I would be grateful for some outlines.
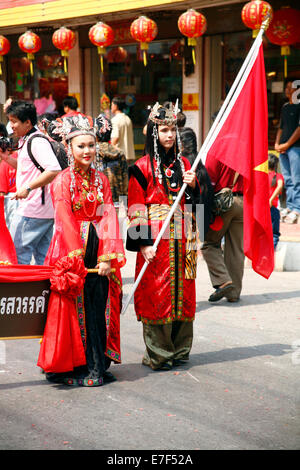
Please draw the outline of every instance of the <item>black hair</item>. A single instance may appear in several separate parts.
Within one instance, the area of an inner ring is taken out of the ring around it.
[[[278,166],[279,160],[275,153],[269,153],[268,156],[268,166],[269,170],[271,170],[275,172],[275,174],[272,179],[271,183],[271,187],[273,187],[276,185],[277,177]]]
[[[0,124],[0,136],[5,137],[9,136],[8,135],[8,134],[5,124],[1,123]]]
[[[185,127],[179,130],[181,142],[182,150],[182,155],[187,158],[192,166],[198,154],[197,147],[197,138],[195,133],[192,128]],[[204,166],[202,161],[200,160],[198,165],[196,169],[196,174],[200,185],[201,193],[205,196],[207,192],[207,179],[205,166]]]
[[[295,77],[287,77],[284,81],[284,87],[286,87],[289,82],[293,83],[294,82],[297,80],[300,80]]]
[[[36,108],[33,104],[26,101],[20,100],[16,100],[11,103],[6,110],[6,114],[9,116],[10,115],[14,116],[18,119],[23,123],[29,119],[33,127],[37,124],[37,115]]]
[[[51,122],[52,121],[56,119],[57,117],[57,113],[43,113],[45,114],[38,115],[38,121],[43,121],[41,120],[46,119]]]
[[[63,101],[63,105],[64,107],[68,107],[73,110],[76,111],[78,107],[78,102],[76,98],[72,96],[69,95],[65,97]]]
[[[112,99],[112,103],[113,103],[117,106],[120,111],[122,111],[124,110],[126,106],[126,102],[125,101],[122,97],[118,96],[116,96]]]
[[[185,126],[186,122],[186,115],[184,113],[180,112],[178,112],[177,117],[177,124],[178,128],[183,128]]]

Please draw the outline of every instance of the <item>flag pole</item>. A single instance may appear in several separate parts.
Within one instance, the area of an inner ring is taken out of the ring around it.
[[[205,159],[209,149],[212,145],[235,102],[243,85],[247,78],[253,65],[253,58],[256,57],[258,51],[261,44],[262,36],[269,23],[270,18],[268,13],[266,18],[262,24],[261,28],[238,74],[209,132],[192,166],[192,171],[195,171],[201,159],[205,164]],[[155,251],[167,228],[174,213],[187,187],[187,183],[184,183],[174,202],[168,215],[153,245]],[[126,299],[122,309],[121,314],[125,313],[132,298],[147,268],[148,264],[146,260],[131,290]],[[232,106],[228,107],[230,101]],[[239,86],[242,80],[242,86]]]

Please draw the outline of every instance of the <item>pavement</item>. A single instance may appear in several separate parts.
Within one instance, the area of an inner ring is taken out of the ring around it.
[[[280,271],[300,271],[300,218],[297,224],[288,224],[280,221],[280,231],[281,235],[279,241],[275,255],[275,270]]]
[[[0,450],[98,450],[116,452],[123,450],[134,452],[166,450],[174,453],[183,450],[198,452],[202,450],[295,450],[300,448],[299,378],[300,366],[300,272],[274,271],[268,280],[258,275],[250,268],[245,268],[242,296],[240,303],[232,304],[223,299],[213,305],[206,300],[212,291],[205,262],[199,256],[197,286],[197,312],[194,324],[194,340],[189,364],[168,371],[155,372],[141,364],[144,348],[141,324],[136,321],[132,302],[121,319],[122,365],[112,365],[110,369],[118,380],[102,387],[88,388],[48,384],[36,363],[39,350],[39,339],[31,339],[0,341]],[[128,262],[122,270],[125,298],[132,287],[135,259],[135,254],[127,252]]]

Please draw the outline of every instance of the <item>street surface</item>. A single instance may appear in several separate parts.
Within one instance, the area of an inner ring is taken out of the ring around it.
[[[0,363],[0,450],[169,450],[174,452],[184,450],[298,450],[300,446],[299,380],[300,374],[300,272],[274,272],[268,281],[249,268],[245,268],[244,283],[241,302],[232,305],[224,299],[212,305],[206,300],[212,291],[205,262],[199,257],[197,287],[197,315],[194,324],[194,342],[189,365],[162,372],[154,372],[141,364],[144,349],[141,324],[136,321],[132,303],[121,320],[122,364],[110,366],[118,381],[101,387],[91,388],[75,388],[48,383],[36,365],[39,348],[39,339],[1,341],[2,359]],[[125,296],[132,287],[135,255],[127,252],[128,262],[122,270]]]

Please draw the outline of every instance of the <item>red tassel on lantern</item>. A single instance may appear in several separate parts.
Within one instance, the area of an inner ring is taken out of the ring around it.
[[[254,39],[257,35],[259,30],[264,20],[269,16],[269,21],[271,21],[273,14],[273,10],[270,4],[265,1],[261,0],[253,0],[244,5],[241,14],[242,20],[245,25],[249,28],[253,30],[252,35]]]
[[[144,16],[140,16],[139,18],[133,21],[130,27],[130,31],[131,35],[136,41],[140,42],[141,48],[143,52],[143,56],[144,66],[148,65],[147,64],[147,55],[146,51],[148,50],[149,45],[148,43],[155,39],[156,35],[157,37],[158,29],[156,23],[152,20]]]
[[[32,76],[33,74],[33,65],[32,61],[34,60],[34,54],[39,51],[42,45],[40,37],[36,34],[31,31],[27,31],[19,37],[18,41],[18,45],[23,52],[27,53],[27,58],[29,59],[30,63],[30,72]]]
[[[103,73],[103,57],[106,52],[106,48],[112,44],[114,40],[114,32],[110,26],[102,22],[98,22],[98,23],[91,27],[89,31],[89,38],[92,43],[98,47],[98,53],[100,57],[101,72]]]
[[[61,50],[61,55],[63,56],[64,60],[64,70],[66,74],[67,72],[67,63],[68,51],[74,47],[76,43],[76,37],[75,33],[71,30],[65,27],[61,27],[53,33],[52,37],[52,41],[55,47]]]
[[[189,9],[179,17],[178,22],[178,27],[180,31],[184,36],[188,37],[188,45],[192,47],[192,55],[194,66],[196,62],[195,52],[194,48],[196,45],[196,38],[202,36],[205,32],[207,28],[207,22],[205,16],[198,12],[193,9]]]
[[[290,45],[295,44],[300,41],[300,11],[289,7],[285,7],[274,12],[273,19],[267,31],[266,30],[266,35],[270,42],[281,46],[281,53],[284,57],[284,77],[287,78],[287,56],[290,55]]]

